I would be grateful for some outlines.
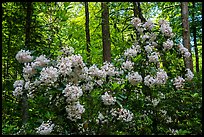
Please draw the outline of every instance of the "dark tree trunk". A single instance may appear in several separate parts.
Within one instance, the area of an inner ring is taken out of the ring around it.
[[[86,43],[87,57],[87,62],[90,63],[91,63],[90,52],[90,37],[89,22],[89,15],[88,2],[85,2],[85,12],[86,20],[85,24],[86,38]]]
[[[183,34],[183,43],[184,47],[186,47],[189,51],[191,53],[190,38],[190,32],[188,18],[189,15],[188,10],[188,2],[181,2],[181,12],[182,18]],[[193,68],[192,55],[187,59],[184,59],[186,68],[189,68],[193,73]]]
[[[192,12],[193,24],[193,32],[194,46],[195,50],[196,64],[196,71],[198,74],[199,70],[199,62],[198,51],[196,37],[196,29],[195,18],[195,2],[191,2],[193,3],[193,9],[194,11]]]
[[[102,12],[102,34],[103,50],[103,59],[104,63],[106,61],[111,62],[111,42],[110,35],[109,20],[109,11],[108,6],[106,2],[102,2],[101,4]]]
[[[31,17],[32,11],[32,4],[31,2],[27,2],[27,8],[26,23],[26,30],[25,34],[26,32],[25,44],[25,48],[28,49],[30,48],[29,42],[31,41],[29,41],[30,37],[30,31],[31,19],[32,15]],[[25,124],[27,122],[28,118],[28,106],[27,95],[27,91],[25,90],[23,90],[22,101],[21,99],[22,107],[22,124]]]
[[[134,17],[138,17],[139,14],[137,4],[136,6],[136,2],[133,2],[133,7]]]
[[[147,21],[146,20],[143,16],[141,7],[140,6],[140,2],[133,2],[133,8],[134,16],[140,18],[143,23]]]
[[[27,2],[27,8],[26,23],[26,28],[25,32],[26,36],[25,41],[25,48],[28,49],[29,49],[29,45],[30,35],[30,31],[31,21],[32,7],[32,3],[31,2]]]

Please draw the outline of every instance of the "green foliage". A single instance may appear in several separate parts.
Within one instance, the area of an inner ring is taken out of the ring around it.
[[[103,88],[95,87],[91,93],[84,93],[80,101],[86,108],[87,113],[82,115],[82,119],[76,122],[83,124],[84,129],[90,129],[81,134],[91,134],[96,130],[95,134],[128,135],[144,135],[160,134],[158,135],[172,134],[168,127],[179,130],[174,134],[183,135],[202,134],[201,124],[202,110],[202,57],[202,46],[199,46],[199,55],[201,71],[194,77],[192,82],[186,83],[184,90],[176,90],[172,85],[172,81],[168,80],[166,86],[155,87],[151,90],[147,87],[141,84],[133,86],[127,81],[121,84],[114,82],[107,82]],[[22,126],[21,100],[12,96],[13,84],[16,80],[22,79],[22,66],[19,65],[15,58],[17,52],[25,47],[25,31],[27,4],[22,2],[6,2],[2,4],[2,89],[2,134],[6,135],[11,134],[36,134],[35,128],[40,126],[43,121],[51,120],[57,125],[52,134],[80,134],[77,123],[66,119],[66,99],[61,93],[67,83],[64,83],[57,88],[48,91],[46,87],[41,87],[36,91],[36,97],[28,100],[29,107],[28,111],[29,119],[26,125]],[[28,49],[33,51],[32,55],[37,56],[44,54],[51,59],[57,58],[60,48],[65,45],[74,47],[76,54],[81,54],[86,64],[87,60],[86,53],[85,26],[85,15],[83,2],[32,2],[33,7],[30,30],[31,30]],[[131,18],[133,17],[132,2],[109,2],[110,15],[111,49],[112,61],[118,68],[125,59],[119,60],[118,59],[125,49],[129,48],[136,39],[136,34],[134,34],[134,29],[130,24]],[[182,35],[180,8],[178,2],[144,2],[140,4],[145,18],[154,18],[155,22],[162,18],[170,21],[175,37],[176,44],[180,43]],[[91,56],[92,60],[91,64],[87,64],[88,67],[95,63],[101,66],[102,62],[101,15],[101,6],[99,2],[89,2],[91,45]],[[106,110],[110,110],[111,108],[103,104],[100,98],[106,91],[111,91],[115,96],[117,101],[115,105],[118,107],[122,106],[133,111],[135,120],[131,123],[120,122],[113,118]],[[163,68],[167,73],[170,78],[174,78],[180,73],[184,74],[184,63],[182,58],[176,52],[176,48],[174,48],[167,53],[163,52],[164,57],[167,65],[161,64]],[[202,45],[202,29],[201,2],[196,2],[196,7],[194,10],[191,3],[189,4],[190,18],[190,27],[192,30],[192,12],[195,12],[197,31],[197,40],[198,44]],[[132,59],[135,63],[134,70],[147,74],[151,73],[156,74],[155,66],[152,64],[143,68],[141,67],[145,59],[145,55],[140,55]],[[161,98],[159,92],[163,93],[167,98],[161,99],[157,107],[153,107],[150,102],[144,98],[148,95],[157,98]],[[104,115],[108,116],[110,122],[105,124],[96,124],[99,110]],[[160,110],[167,110],[167,116],[171,116],[173,122],[166,124],[166,119]],[[158,35],[160,45],[166,39]],[[57,95],[61,99],[57,107],[55,104]],[[43,67],[36,67],[37,72],[41,71]],[[144,117],[144,110],[148,115]],[[152,110],[155,114],[150,114]]]

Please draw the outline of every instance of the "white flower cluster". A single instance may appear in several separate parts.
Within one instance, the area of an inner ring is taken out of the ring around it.
[[[102,67],[101,68],[101,69],[104,74],[104,75],[113,76],[116,74],[115,69],[116,68],[112,65],[114,64],[110,64],[112,63],[105,61],[107,62],[104,62]]]
[[[13,85],[13,86],[15,89],[13,92],[14,97],[15,96],[19,96],[23,94],[22,89],[23,91],[24,80],[16,80]]]
[[[152,50],[153,50],[151,45],[147,45],[143,48],[145,48],[145,50],[148,54],[152,52]]]
[[[133,26],[137,28],[140,24],[141,26],[141,20],[138,18],[134,17],[131,21],[131,23]]]
[[[101,124],[108,122],[107,118],[104,116],[103,115],[103,114],[99,112],[98,118],[96,120],[97,125],[98,124],[103,123]]]
[[[149,62],[152,62],[157,63],[159,58],[158,55],[160,54],[156,52],[152,52],[151,55],[148,55]]]
[[[72,71],[72,64],[71,60],[67,57],[62,57],[58,62],[57,66],[58,70],[61,75],[66,76],[70,75],[70,74]]]
[[[156,82],[156,81],[153,76],[152,78],[150,75],[147,75],[144,79],[144,84],[147,86],[152,87]]]
[[[94,77],[94,76],[104,78],[106,77],[105,73],[101,70],[94,64],[90,67],[89,66],[88,73],[88,74]]]
[[[169,39],[168,38],[166,42],[163,42],[163,44],[164,50],[168,50],[172,48],[173,46],[173,41]]]
[[[173,129],[169,128],[169,131],[173,134],[168,134],[171,135],[177,135],[178,131],[178,130]]]
[[[70,46],[66,46],[62,47],[61,52],[64,54],[62,55],[68,56],[73,54],[74,52],[74,48]]]
[[[93,88],[94,87],[94,83],[89,81],[90,82],[85,83],[82,85],[82,89],[85,91],[91,91]]]
[[[158,69],[158,72],[156,74],[156,78],[152,77],[153,76],[147,75],[144,79],[144,84],[147,86],[151,87],[155,85],[156,84],[160,85],[165,84],[168,78],[167,73],[162,69]]]
[[[43,68],[41,72],[40,73],[40,81],[46,84],[47,85],[53,85],[55,81],[56,83],[58,76],[58,72],[57,68],[55,68],[52,66],[50,67]]]
[[[124,53],[125,57],[129,57],[128,58],[137,56],[137,54],[141,52],[141,48],[140,45],[136,44],[135,44],[133,45],[131,46],[133,47],[126,49],[126,51]]]
[[[154,108],[155,107],[156,107],[160,101],[160,98],[156,99],[158,98],[155,98],[151,99],[150,96],[146,96],[145,99],[151,102]]]
[[[34,62],[31,63],[31,64],[33,68],[38,67],[36,66],[43,67],[45,66],[51,61],[44,56],[46,55],[41,55],[35,59]]]
[[[30,80],[28,79],[31,78],[35,73],[36,75],[36,69],[35,71],[34,67],[32,67],[31,63],[24,63],[23,72],[23,76],[26,81]]]
[[[126,76],[131,84],[134,85],[138,84],[138,83],[142,82],[142,76],[138,74],[140,73],[136,72],[131,72],[133,73],[128,73],[128,75]]]
[[[34,93],[36,86],[35,88],[35,83],[31,83],[31,81],[26,81],[24,87],[26,91],[27,89],[28,93],[27,94],[28,98],[34,98],[33,91]]]
[[[37,132],[35,133],[42,135],[46,135],[50,134],[53,130],[54,126],[54,124],[51,124],[51,121],[47,121],[47,123],[44,123],[44,120],[43,122],[37,129],[36,127]]]
[[[101,96],[101,98],[104,104],[107,105],[114,105],[116,101],[116,97],[113,97],[106,92],[105,93],[105,94]]]
[[[85,110],[84,106],[79,103],[79,101],[75,102],[73,102],[73,103],[66,106],[66,111],[68,115],[67,118],[71,120],[72,121],[76,121],[77,119],[81,119],[81,116],[83,112],[84,114]]]
[[[122,63],[122,69],[130,71],[133,69],[134,64],[135,63],[128,60],[126,60],[126,61]]]
[[[170,23],[164,20],[160,20],[159,23],[161,27],[160,28],[161,32],[166,36],[171,37],[173,36],[172,29],[169,24]]]
[[[79,67],[81,70],[84,66],[83,60],[81,55],[72,55],[69,57],[72,62],[72,66],[74,67],[78,67],[77,68]]]
[[[191,56],[191,54],[188,50],[188,49],[181,45],[178,46],[181,53],[185,58],[187,58]]]
[[[16,59],[17,59],[19,63],[25,63],[30,62],[34,59],[33,58],[30,54],[32,53],[28,50],[27,51],[23,50],[20,50],[16,55]]]
[[[152,30],[152,29],[154,26],[153,22],[151,21],[153,20],[148,19],[147,22],[144,23],[143,27],[147,29],[148,30]]]
[[[79,98],[80,97],[83,95],[82,89],[80,87],[76,86],[72,86],[69,84],[67,84],[66,87],[62,92],[63,93],[65,97],[67,97],[66,101],[68,102],[77,101]]]
[[[133,114],[133,113],[128,110],[124,108],[119,108],[115,109],[111,109],[110,113],[111,113],[112,116],[117,117],[117,120],[121,120],[127,122],[133,121],[132,120],[134,115]]]
[[[188,68],[186,69],[187,73],[184,75],[186,76],[185,80],[190,81],[193,79],[194,75],[190,69]]]
[[[156,84],[163,85],[161,84],[165,84],[168,78],[167,74],[163,69],[159,69],[156,75]]]
[[[182,89],[184,85],[185,80],[181,77],[179,75],[176,79],[175,77],[174,84],[173,84],[176,88],[177,89]]]

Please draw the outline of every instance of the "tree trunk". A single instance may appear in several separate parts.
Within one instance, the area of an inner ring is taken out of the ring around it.
[[[143,23],[147,21],[146,20],[143,16],[141,7],[140,6],[140,2],[133,2],[133,8],[134,16],[140,18]]]
[[[133,7],[134,17],[138,17],[139,13],[138,12],[138,8],[135,1],[134,3],[133,1]]]
[[[26,23],[26,28],[25,32],[26,36],[25,41],[25,48],[28,49],[29,49],[29,45],[30,33],[31,19],[32,9],[31,9],[32,7],[32,3],[31,2],[27,2],[27,8]]]
[[[106,2],[101,2],[102,14],[102,34],[103,50],[103,59],[104,63],[106,61],[111,62],[111,42],[110,35],[109,20],[109,11],[108,6]]]
[[[89,15],[88,2],[85,2],[85,12],[86,20],[85,24],[86,38],[86,43],[87,57],[87,62],[90,63],[91,63],[90,52],[90,37],[89,22]]]
[[[30,45],[29,46],[30,32],[31,19],[32,15],[31,17],[32,11],[32,4],[31,2],[27,2],[27,8],[26,23],[26,27],[25,46],[26,49],[29,49]],[[27,95],[27,91],[25,90],[23,90],[22,101],[21,99],[22,107],[22,123],[23,125],[26,124],[26,123],[28,119],[28,106]]]
[[[182,18],[183,34],[183,43],[184,47],[186,47],[189,51],[191,54],[190,38],[190,32],[188,18],[189,15],[188,10],[188,2],[181,2],[181,12]],[[188,58],[186,58],[184,59],[186,68],[189,68],[193,73],[193,68],[192,55]]]
[[[199,70],[199,62],[198,51],[196,37],[196,30],[195,17],[195,2],[191,2],[193,3],[193,8],[194,12],[193,10],[192,15],[193,20],[192,18],[193,22],[193,32],[194,46],[195,50],[196,64],[196,71],[198,74]]]

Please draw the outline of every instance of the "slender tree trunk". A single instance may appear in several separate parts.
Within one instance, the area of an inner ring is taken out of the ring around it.
[[[31,20],[32,8],[31,10],[32,6],[32,3],[31,2],[27,2],[27,8],[26,23],[26,28],[25,32],[26,36],[25,41],[25,48],[28,49],[29,49],[29,44],[30,36],[30,32]]]
[[[87,62],[90,63],[91,63],[90,52],[90,37],[89,22],[89,13],[88,2],[85,2],[85,12],[86,20],[85,24],[86,36],[86,43],[87,57]]]
[[[133,2],[133,8],[134,16],[140,18],[143,23],[147,21],[146,20],[143,15],[142,12],[142,10],[140,6],[140,2]]]
[[[109,11],[108,6],[106,2],[101,2],[102,14],[102,34],[103,50],[103,59],[104,63],[106,61],[111,62],[111,42],[110,35],[109,20]]]
[[[190,38],[190,32],[188,18],[189,15],[188,10],[188,2],[181,2],[181,13],[182,17],[183,33],[183,43],[184,47],[186,47],[189,51],[191,53]],[[193,68],[192,55],[187,59],[188,58],[184,59],[186,68],[189,68],[193,73]]]
[[[26,30],[25,34],[26,32],[25,44],[25,48],[28,49],[29,49],[30,45],[29,46],[30,32],[31,19],[32,15],[31,17],[32,11],[32,4],[31,2],[27,2],[27,8],[26,23]],[[21,100],[22,106],[22,124],[25,124],[27,122],[28,118],[28,106],[27,95],[27,91],[25,90],[23,90],[22,101]]]
[[[196,37],[196,30],[195,17],[195,12],[194,8],[195,10],[195,3],[193,0],[192,4],[193,2],[193,10],[194,10],[192,13],[193,23],[193,32],[194,46],[195,50],[196,64],[196,71],[198,74],[199,70],[199,62],[198,51]]]
[[[138,14],[139,16],[138,8],[135,1],[134,3],[133,1],[133,7],[134,17],[139,17]]]

